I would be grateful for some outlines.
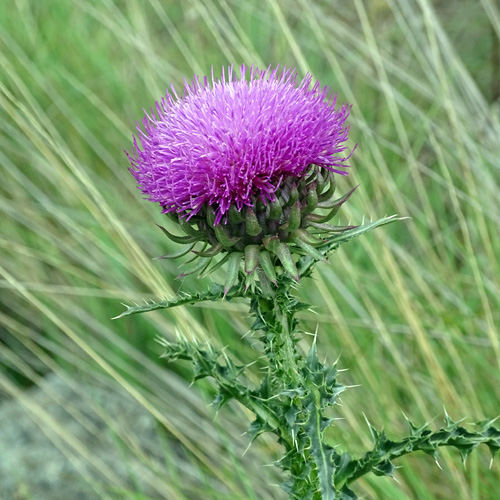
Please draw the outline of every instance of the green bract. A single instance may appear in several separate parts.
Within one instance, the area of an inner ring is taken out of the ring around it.
[[[262,286],[268,288],[271,282],[276,284],[277,274],[286,273],[298,281],[299,275],[294,256],[308,256],[316,260],[326,260],[321,248],[333,234],[352,229],[357,226],[336,226],[328,223],[353,192],[355,188],[342,197],[334,198],[336,185],[334,173],[317,166],[312,166],[308,174],[302,178],[287,177],[278,189],[274,200],[266,203],[253,195],[252,205],[239,210],[232,205],[225,220],[216,225],[213,206],[206,206],[189,218],[179,214],[167,214],[184,232],[185,236],[175,236],[162,227],[163,231],[173,242],[190,244],[185,251],[170,257],[177,257],[192,250],[199,258],[195,266],[183,276],[197,272],[205,276],[227,263],[227,275],[225,285],[226,294],[237,281],[240,270],[245,273],[247,289],[258,279]],[[213,257],[219,257],[218,261],[211,266]],[[197,242],[201,248],[193,250]]]

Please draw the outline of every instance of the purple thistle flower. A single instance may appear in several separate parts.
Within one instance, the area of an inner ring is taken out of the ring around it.
[[[204,207],[211,206],[215,214],[215,223],[225,222],[225,216],[232,205],[240,211],[245,207],[252,207],[257,197],[265,203],[275,200],[277,190],[285,179],[305,177],[312,164],[346,176],[344,162],[351,156],[344,154],[349,127],[345,123],[351,108],[345,104],[335,110],[336,95],[329,95],[331,87],[323,87],[317,82],[311,86],[312,76],[308,73],[298,85],[295,70],[272,68],[262,71],[252,67],[248,77],[248,67],[241,65],[238,78],[232,66],[228,68],[227,78],[223,67],[221,79],[215,79],[212,70],[211,83],[206,76],[201,82],[196,76],[190,84],[185,80],[184,97],[179,97],[172,85],[172,95],[168,93],[143,120],[143,129],[138,123],[138,138],[134,137],[133,153],[127,155],[132,165],[131,171],[137,181],[139,187],[149,200],[161,204],[164,213],[171,212],[190,218],[195,215]]]

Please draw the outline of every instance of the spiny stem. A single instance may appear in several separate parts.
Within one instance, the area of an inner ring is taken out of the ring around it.
[[[296,350],[294,340],[294,333],[289,326],[293,323],[294,310],[283,305],[281,300],[275,300],[275,310],[277,322],[281,326],[279,334],[281,342],[274,342],[273,347],[276,351],[276,359],[282,363],[284,371],[287,375],[294,386],[302,385],[303,381],[301,379],[300,372],[296,358]],[[289,299],[288,293],[282,298]]]

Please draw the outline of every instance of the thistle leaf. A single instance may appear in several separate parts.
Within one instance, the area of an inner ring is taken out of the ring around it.
[[[419,427],[410,422],[411,432],[410,436],[397,441],[391,441],[383,431],[377,431],[369,424],[374,442],[373,450],[367,452],[362,458],[349,460],[337,468],[335,475],[335,483],[349,485],[367,473],[371,472],[377,475],[385,475],[392,476],[394,471],[393,460],[413,452],[421,451],[430,455],[436,459],[439,447],[455,447],[459,452],[464,462],[472,451],[481,444],[487,444],[493,456],[500,447],[500,430],[490,426],[486,428],[483,421],[475,425],[480,428],[479,432],[471,432],[460,426],[460,422],[454,421],[446,416],[445,426],[436,431],[431,431],[426,424]]]
[[[343,232],[347,230],[354,229],[358,226],[340,226],[332,225],[327,223],[309,222],[309,226],[313,227],[321,231],[336,232]]]
[[[321,245],[325,243],[325,240],[318,238],[309,232],[303,229],[295,230],[292,234],[292,238],[295,237],[310,245],[317,246]]]
[[[314,459],[316,466],[320,485],[321,497],[322,500],[336,500],[336,494],[333,481],[335,471],[334,456],[334,449],[325,443],[323,436],[321,408],[318,395],[310,392],[309,398],[304,399],[309,401],[307,408],[309,417],[305,426],[305,430],[310,440],[310,452]]]
[[[345,231],[339,235],[329,239],[327,245],[325,245],[328,249],[330,251],[340,245],[349,241],[354,238],[359,236],[378,227],[389,224],[393,222],[398,221],[409,219],[408,217],[397,217],[397,215],[393,215],[391,216],[385,217],[369,223],[354,228],[349,230]]]
[[[123,317],[135,314],[162,309],[167,309],[188,304],[194,304],[205,301],[215,301],[222,300],[224,293],[223,286],[214,284],[211,288],[211,290],[205,292],[187,293],[179,295],[171,300],[153,301],[147,303],[143,305],[127,306],[127,309],[119,315],[111,319],[119,319]]]
[[[354,228],[343,232],[340,234],[328,239],[327,243],[317,248],[326,256],[337,249],[340,245],[349,241],[369,231],[381,226],[397,221],[407,219],[407,217],[397,217],[397,215],[394,215],[382,218],[377,220]],[[308,256],[300,259],[298,268],[301,275],[306,276],[311,272],[316,260]]]
[[[293,242],[299,247],[308,255],[313,258],[324,262],[328,262],[324,255],[311,245],[305,242],[301,239],[298,237],[293,239]]]

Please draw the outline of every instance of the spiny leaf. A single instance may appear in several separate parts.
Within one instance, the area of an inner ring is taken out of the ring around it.
[[[249,435],[250,443],[251,443],[260,435],[264,433],[272,431],[274,429],[268,423],[264,421],[258,416],[251,424],[247,430],[247,434]]]
[[[317,247],[325,243],[325,239],[318,238],[311,233],[303,229],[295,230],[291,235],[294,242],[297,238],[309,245]]]
[[[356,228],[358,226],[338,226],[325,223],[310,222],[309,225],[310,226],[318,230],[317,232],[334,232],[341,233],[348,230]]]
[[[348,242],[350,240],[378,227],[389,224],[393,222],[407,219],[407,217],[397,217],[397,215],[393,215],[391,216],[382,218],[372,222],[362,225],[346,231],[334,237],[329,239],[327,243],[321,248],[328,252],[336,248],[341,244]]]
[[[407,217],[397,217],[397,215],[394,215],[382,218],[346,231],[330,239],[323,245],[317,249],[326,255],[325,256],[337,249],[340,245],[349,241],[352,239],[378,227],[397,221],[407,219]],[[316,260],[308,256],[304,256],[299,261],[298,269],[301,276],[308,276],[311,272],[316,262]]]
[[[418,427],[411,423],[411,435],[399,441],[389,440],[384,432],[378,432],[370,425],[370,429],[375,442],[374,448],[358,460],[351,460],[336,471],[335,484],[350,484],[364,475],[370,472],[380,475],[391,475],[394,470],[392,460],[417,451],[422,451],[436,458],[439,447],[448,446],[455,447],[460,452],[462,460],[466,460],[471,451],[481,444],[486,444],[490,449],[493,455],[500,447],[500,430],[492,427],[485,428],[483,421],[478,424],[482,432],[471,432],[460,426],[458,422],[446,417],[446,426],[436,431],[430,431],[426,425]]]
[[[324,255],[311,245],[301,239],[301,238],[298,237],[293,239],[293,243],[295,244],[302,249],[305,253],[306,254],[315,259],[320,261],[327,262],[327,260]]]
[[[310,440],[310,451],[316,465],[322,500],[335,500],[336,494],[333,481],[335,472],[334,455],[334,449],[325,443],[321,422],[322,418],[319,395],[312,391],[306,399],[309,417],[305,426],[305,430]]]
[[[167,309],[187,304],[193,304],[204,301],[213,301],[222,300],[224,293],[223,286],[214,284],[210,290],[205,292],[185,293],[179,295],[171,300],[153,301],[147,303],[143,305],[127,306],[127,309],[119,315],[111,319],[118,319],[125,316],[162,309]],[[235,297],[238,293],[237,291],[234,293]]]

